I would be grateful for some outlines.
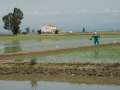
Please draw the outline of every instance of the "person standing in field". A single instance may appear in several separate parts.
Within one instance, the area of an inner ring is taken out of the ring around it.
[[[97,34],[97,32],[94,32],[90,39],[91,40],[95,41],[94,42],[94,45],[99,45],[99,41],[100,35]]]

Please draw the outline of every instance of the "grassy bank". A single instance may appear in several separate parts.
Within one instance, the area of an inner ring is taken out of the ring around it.
[[[71,39],[77,39],[82,38],[80,39],[85,38],[87,38],[91,35],[86,35],[72,34],[60,34],[56,35],[52,34],[41,35],[37,34],[30,34],[26,35],[22,35],[12,36],[13,35],[9,36],[0,36],[0,41],[10,41],[23,40],[21,41],[28,40],[58,40]]]
[[[71,39],[79,39],[88,38],[92,35],[90,33],[86,32],[87,33],[77,32],[79,33],[66,34],[68,33],[62,34],[57,34],[59,35],[51,34],[41,34],[43,35],[36,34],[32,34],[23,35],[21,34],[13,36],[15,35],[0,35],[0,41],[10,41],[23,40],[23,41],[26,40],[56,40]],[[120,32],[100,32],[98,33],[102,36],[100,37],[105,37],[103,38],[108,37],[112,37],[110,38],[114,37],[112,38],[116,37],[120,37]]]

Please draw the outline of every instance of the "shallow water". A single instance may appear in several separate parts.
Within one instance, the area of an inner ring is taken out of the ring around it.
[[[39,41],[41,40],[34,40],[24,41],[20,41],[4,42],[0,42],[0,54],[7,53],[15,52],[26,51],[24,52],[33,51],[41,51],[53,49],[68,48],[83,46],[93,45],[93,41],[91,41],[87,39],[79,39],[81,40],[77,39],[70,39],[68,40],[62,40],[56,41],[52,41],[48,40],[50,41],[43,40]],[[100,43],[102,44],[106,43],[119,42],[120,42],[120,38],[102,38],[101,40],[100,38]]]
[[[36,82],[32,81],[0,81],[0,90],[120,90],[120,86],[118,85],[105,85],[89,84],[77,84],[65,82],[60,82],[44,81],[40,81]]]
[[[91,49],[82,50],[78,48],[77,50],[68,51],[60,52],[48,53],[45,55],[38,55],[40,54],[36,55],[24,56],[19,56],[12,59],[10,60],[14,62],[15,61],[19,62],[20,60],[20,62],[23,61],[28,62],[32,60],[36,60],[38,62],[43,62],[58,63],[66,63],[81,62],[91,62],[96,63],[94,62],[99,63],[116,63],[120,62],[120,47],[118,44],[117,46],[113,46],[101,47],[103,48],[99,47],[95,47]]]

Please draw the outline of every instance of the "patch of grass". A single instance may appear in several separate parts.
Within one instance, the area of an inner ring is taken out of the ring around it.
[[[56,34],[58,35],[52,34],[45,34],[41,35],[37,34],[30,34],[24,35],[20,34],[15,36],[9,35],[0,35],[0,41],[18,41],[23,40],[21,41],[28,40],[57,40],[72,39],[77,39],[90,38],[91,36],[91,34],[86,32],[87,33],[84,33],[80,32],[82,33],[78,32],[77,33],[67,34],[68,33],[64,34]],[[102,35],[100,36],[105,38],[106,37],[112,37],[110,38],[115,37],[116,37],[120,38],[120,32],[99,32],[99,34]]]
[[[0,41],[15,41],[19,40],[17,41],[23,40],[21,41],[28,40],[57,40],[70,39],[84,38],[88,38],[90,36],[88,35],[75,35],[67,34],[63,35],[65,34],[61,35],[46,35],[32,34],[27,34],[29,35],[24,35],[10,36],[0,36]]]

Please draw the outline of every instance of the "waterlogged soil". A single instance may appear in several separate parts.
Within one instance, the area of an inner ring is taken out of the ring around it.
[[[25,74],[29,75],[31,74],[48,75],[64,75],[81,76],[87,76],[104,77],[111,77],[120,78],[120,64],[118,63],[111,63],[113,64],[109,63],[105,64],[103,63],[99,64],[93,63],[40,63],[38,64],[34,62],[29,62],[31,63],[23,63],[19,64],[21,63],[16,64],[18,63],[6,64],[0,64],[0,75],[12,75],[16,74],[20,75],[18,74],[27,75]]]

